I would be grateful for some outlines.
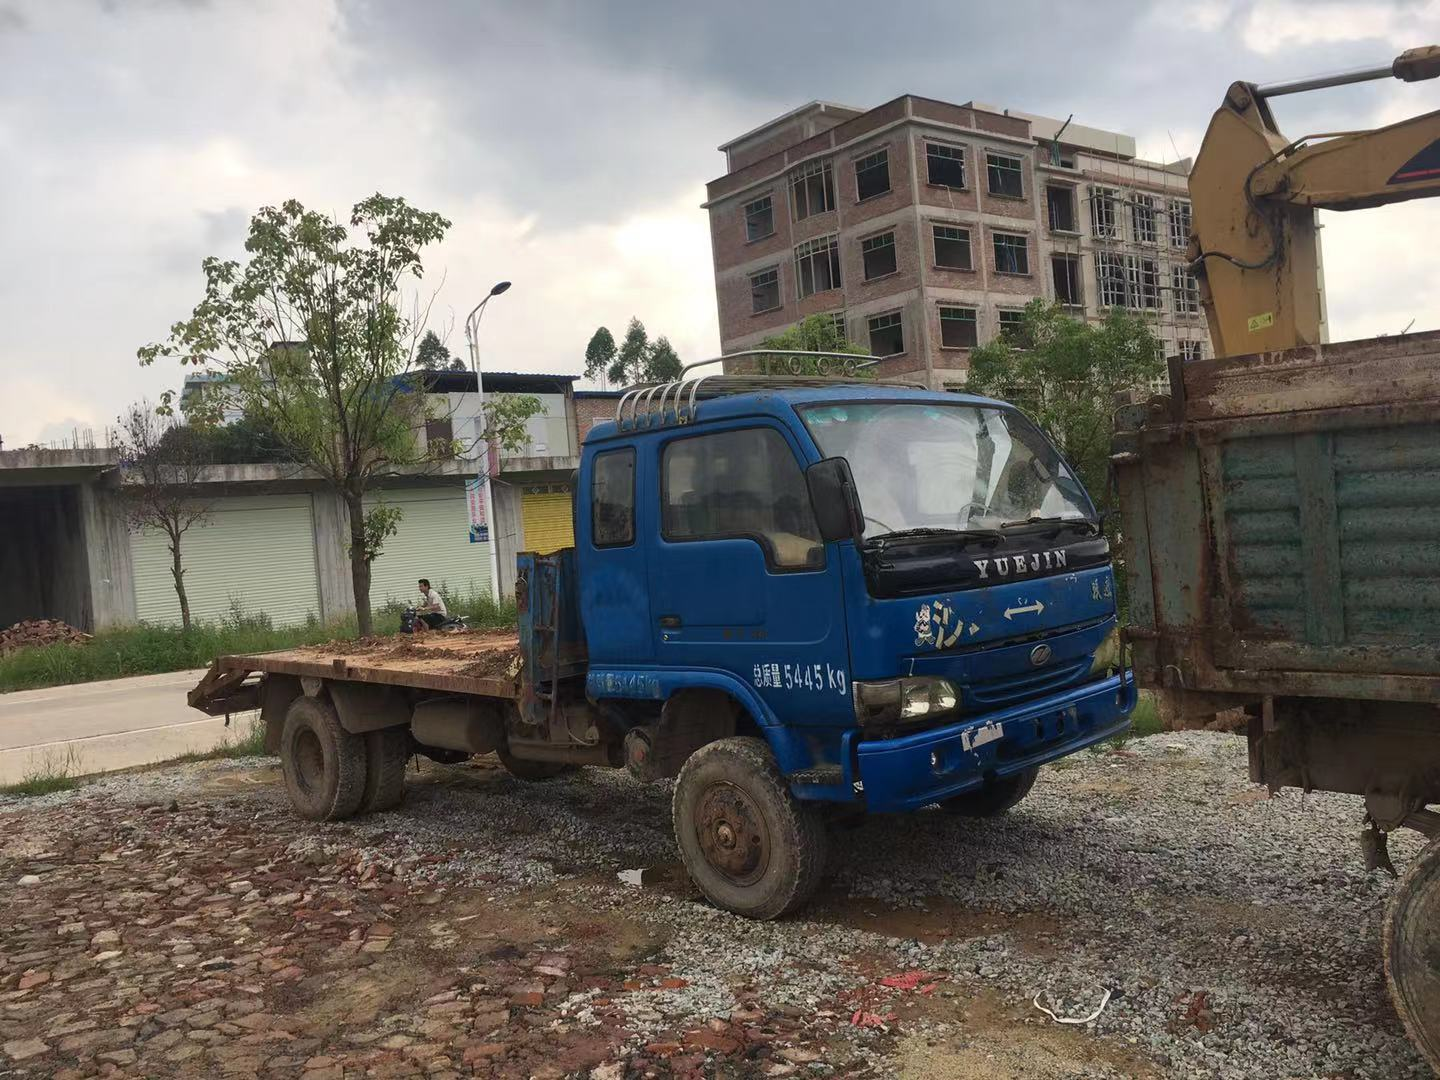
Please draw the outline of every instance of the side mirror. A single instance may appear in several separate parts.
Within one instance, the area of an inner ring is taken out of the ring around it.
[[[822,540],[829,542],[847,539],[859,540],[863,532],[863,518],[849,463],[842,457],[831,457],[812,464],[805,472],[813,510]]]

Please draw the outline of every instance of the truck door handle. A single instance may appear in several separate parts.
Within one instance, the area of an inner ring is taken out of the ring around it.
[[[664,615],[659,618],[659,625],[663,628],[672,629],[681,627],[682,623],[681,618],[676,615]]]

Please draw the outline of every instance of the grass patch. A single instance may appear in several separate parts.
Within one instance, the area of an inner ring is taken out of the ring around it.
[[[144,624],[99,632],[88,643],[77,645],[61,644],[20,649],[0,658],[0,693],[205,667],[217,656],[271,651],[356,637],[358,624],[353,616],[326,623],[313,619],[299,626],[275,627],[265,614],[247,613],[238,602],[222,620],[183,628]],[[447,593],[442,582],[439,586],[451,612],[468,616],[473,628],[514,628],[517,613],[512,601],[494,602],[487,593]],[[391,601],[374,608],[374,629],[377,634],[396,634],[407,602]]]
[[[26,771],[19,782],[0,786],[0,795],[23,797],[33,797],[74,789],[80,785],[78,752],[72,747],[66,747],[64,751],[48,750],[38,762],[34,762]]]
[[[266,756],[264,745],[264,726],[257,715],[244,720],[233,721],[237,727],[244,725],[244,732],[233,741],[229,739],[220,745],[207,750],[189,753],[155,762],[153,767],[217,760],[236,760]]]
[[[1140,691],[1136,705],[1131,715],[1131,725],[1127,731],[1101,743],[1092,745],[1091,750],[1097,753],[1123,748],[1131,739],[1141,738],[1159,733],[1165,730],[1159,713],[1158,705],[1153,695],[1147,691]]]

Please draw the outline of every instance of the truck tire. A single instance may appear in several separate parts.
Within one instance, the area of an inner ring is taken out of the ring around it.
[[[709,743],[693,753],[682,768],[674,792],[672,811],[677,843],[692,881],[714,905],[753,919],[770,920],[795,910],[806,902],[823,878],[828,842],[826,827],[818,809],[795,799],[766,742],[755,737],[732,737]]]
[[[411,737],[407,727],[391,727],[368,732],[363,735],[366,753],[366,776],[360,812],[367,813],[394,809],[403,802],[405,790],[405,771],[411,755]]]
[[[1440,840],[1429,844],[1408,868],[1392,897],[1384,928],[1384,953],[1386,977],[1395,1006],[1408,1033],[1436,1073],[1440,1076]]]
[[[295,809],[302,817],[315,821],[340,820],[352,816],[359,808],[365,792],[367,772],[365,743],[361,737],[344,731],[331,703],[315,698],[301,695],[289,705],[281,738],[280,757],[286,790]]]
[[[1007,777],[998,779],[979,789],[949,799],[939,804],[942,810],[961,816],[976,817],[989,817],[999,815],[1022,801],[1031,791],[1038,775],[1038,767]]]
[[[517,779],[532,782],[547,780],[576,770],[578,766],[568,763],[530,760],[512,757],[507,746],[501,745],[496,752],[504,768]]]

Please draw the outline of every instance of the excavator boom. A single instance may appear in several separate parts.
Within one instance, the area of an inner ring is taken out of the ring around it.
[[[1374,130],[1319,134],[1292,141],[1280,133],[1268,103],[1273,97],[1390,76],[1413,82],[1440,76],[1440,45],[1402,53],[1391,65],[1271,85],[1234,82],[1211,121],[1190,178],[1194,222],[1190,250],[1217,357],[1241,355],[1318,343],[1322,323],[1316,209],[1353,210],[1440,194],[1440,110]]]

